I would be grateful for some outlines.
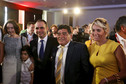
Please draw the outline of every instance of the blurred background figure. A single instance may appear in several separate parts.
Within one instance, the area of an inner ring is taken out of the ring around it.
[[[34,32],[35,26],[34,22],[30,22],[27,24],[27,28],[25,32],[23,33],[21,33],[21,35],[27,38],[28,43],[30,43],[30,41],[37,38],[37,36]]]
[[[86,46],[88,47],[95,42],[93,38],[92,32],[90,28],[89,33],[89,40],[85,41]]]
[[[58,28],[54,23],[50,28],[51,35],[49,35],[55,38],[57,37],[57,30]]]

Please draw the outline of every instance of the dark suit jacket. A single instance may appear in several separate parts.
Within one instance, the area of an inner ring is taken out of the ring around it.
[[[89,61],[89,55],[88,50],[86,46],[86,45],[80,43],[74,42],[71,41],[68,47],[68,49],[66,57],[65,69],[64,74],[64,80],[65,84],[90,84],[90,82],[92,81],[91,79],[89,83],[89,73],[88,75],[90,66]],[[53,79],[53,84],[55,84],[55,74],[54,76],[55,72],[54,74],[55,68],[55,58],[57,50],[58,49],[55,49],[53,55],[52,53],[53,61],[52,67],[53,69],[53,77],[52,81]]]
[[[27,38],[28,38],[27,31],[26,32],[21,34],[23,36]],[[37,38],[38,37],[34,32],[33,36],[33,40]]]
[[[45,50],[43,59],[41,60],[39,60],[38,56],[39,57],[37,52],[38,46],[38,38],[33,40],[30,42],[30,46],[32,51],[32,53],[34,60],[35,64],[34,77],[34,84],[52,84],[50,83],[51,81],[50,82],[51,76],[51,71],[52,73],[51,66],[51,55],[52,49],[53,47],[58,45],[57,39],[50,37],[48,37]]]

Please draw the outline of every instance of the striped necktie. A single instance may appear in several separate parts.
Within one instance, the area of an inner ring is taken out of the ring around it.
[[[60,54],[58,58],[57,68],[56,73],[56,84],[60,84],[61,78],[61,69],[62,63],[63,51],[64,46],[61,46],[61,49]]]

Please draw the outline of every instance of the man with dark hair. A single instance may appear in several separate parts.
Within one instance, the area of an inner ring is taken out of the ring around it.
[[[37,36],[34,32],[35,27],[34,22],[29,22],[27,25],[27,27],[26,32],[22,33],[21,35],[27,38],[28,43],[30,43],[30,41],[36,38],[37,38]]]
[[[123,16],[119,17],[119,18],[116,23],[115,26],[115,30],[116,32],[114,36],[110,36],[110,39],[115,40],[115,41],[120,43],[121,44],[125,54],[126,54],[126,16]],[[113,39],[113,37],[114,37],[114,38]]]
[[[35,32],[38,36],[39,37],[35,39],[30,42],[30,45],[33,55],[35,67],[34,72],[34,79],[33,83],[36,84],[51,84],[51,73],[52,75],[51,71],[52,73],[51,66],[51,55],[52,49],[53,47],[58,45],[58,43],[56,39],[52,37],[49,37],[47,34],[48,29],[47,24],[47,22],[43,20],[38,20],[35,24]]]
[[[59,46],[55,49],[54,50],[53,55],[52,53],[53,64],[52,62],[53,68],[53,83],[51,84],[90,84],[88,79],[89,77],[89,73],[88,75],[89,69],[89,55],[88,50],[85,44],[83,44],[71,41],[72,37],[72,33],[70,27],[66,25],[60,25],[58,28],[57,36],[57,40],[59,44]],[[90,81],[91,83],[91,80]]]
[[[113,35],[109,37],[111,40],[115,40],[117,42],[121,44],[125,54],[126,56],[126,16],[123,16],[119,17],[119,19],[117,21],[115,25],[115,30],[116,32],[114,36]],[[124,84],[126,84],[126,80],[124,80]]]

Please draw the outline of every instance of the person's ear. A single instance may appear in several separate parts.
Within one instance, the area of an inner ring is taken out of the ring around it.
[[[125,28],[125,26],[121,26],[121,31],[125,31],[126,26]]]

